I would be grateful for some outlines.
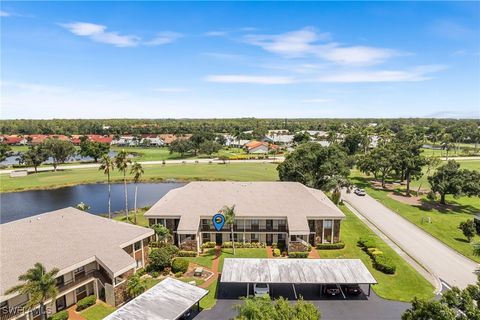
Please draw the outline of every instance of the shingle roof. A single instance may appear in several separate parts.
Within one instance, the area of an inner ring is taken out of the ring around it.
[[[150,229],[104,218],[69,207],[0,225],[0,247],[1,251],[0,262],[0,295],[2,296],[7,289],[18,283],[18,276],[38,262],[42,263],[48,270],[56,267],[60,269],[60,274],[68,272],[77,264],[83,265],[96,259],[115,276],[125,271],[124,268],[135,267],[135,260],[121,248],[152,235],[154,231]]]
[[[313,189],[296,182],[191,182],[185,186],[172,190],[155,204],[146,212],[145,217],[181,216],[177,231],[181,233],[197,233],[199,226],[199,222],[202,217],[210,218],[226,205],[235,205],[236,217],[258,217],[287,218],[290,232],[295,234],[310,234],[307,218],[332,218],[341,219],[346,216],[319,190]]]

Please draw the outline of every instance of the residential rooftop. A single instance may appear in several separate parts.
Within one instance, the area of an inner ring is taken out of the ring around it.
[[[115,277],[136,266],[135,261],[123,248],[154,234],[153,230],[97,216],[74,208],[66,208],[3,224],[0,225],[0,246],[1,250],[0,265],[0,295],[3,300],[5,291],[18,283],[18,276],[33,266],[36,262],[40,262],[49,270],[55,267],[60,269],[59,275],[69,272],[88,263],[96,260]]]
[[[181,218],[176,232],[183,234],[196,233],[199,227],[200,218],[209,218],[220,211],[224,205],[230,206],[235,205],[236,217],[243,218],[287,218],[289,233],[298,234],[310,234],[308,219],[343,219],[345,216],[322,191],[307,187],[297,182],[191,182],[183,187],[172,190],[163,197],[144,214],[147,218],[180,216]]]

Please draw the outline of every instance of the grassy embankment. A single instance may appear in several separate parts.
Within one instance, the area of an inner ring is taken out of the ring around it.
[[[276,165],[267,163],[233,163],[229,164],[178,164],[156,165],[144,165],[145,173],[141,180],[145,182],[152,181],[177,180],[182,181],[205,180],[260,181],[273,181],[278,179],[278,175],[276,169]],[[7,174],[0,174],[0,192],[6,192],[39,189],[49,189],[80,184],[93,183],[106,183],[106,176],[96,168],[81,169],[63,170],[55,172],[45,172],[33,173],[23,177],[12,178]],[[123,175],[118,171],[114,171],[111,177],[112,182],[123,182]],[[127,175],[127,179],[131,180],[131,176]]]

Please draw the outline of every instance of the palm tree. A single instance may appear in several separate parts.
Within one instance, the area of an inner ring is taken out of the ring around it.
[[[103,170],[104,174],[108,175],[107,176],[108,186],[108,215],[110,220],[111,218],[111,188],[110,175],[113,170],[114,170],[115,166],[115,162],[110,158],[108,154],[104,154],[106,155],[103,155],[100,161],[101,165],[100,164],[99,170]]]
[[[230,224],[231,234],[231,239],[232,243],[233,253],[235,256],[235,246],[233,230],[234,232],[235,212],[235,204],[230,207],[229,207],[225,205],[222,209],[221,211],[225,218],[225,224],[226,222],[229,226]]]
[[[146,291],[147,287],[147,285],[146,280],[141,278],[138,273],[129,278],[127,282],[126,290],[128,294],[131,298],[134,298]]]
[[[171,234],[168,228],[161,224],[155,224],[151,226],[157,236],[157,240],[161,242],[167,242],[170,238],[171,240]]]
[[[36,307],[34,306],[40,305],[40,314],[42,320],[46,320],[47,318],[45,304],[46,301],[50,299],[54,301],[58,293],[58,290],[56,284],[56,276],[59,271],[58,267],[53,269],[47,273],[45,268],[41,263],[37,262],[33,268],[29,269],[26,273],[19,276],[18,280],[24,282],[7,290],[5,294],[9,294],[16,293],[28,295],[29,299],[26,305],[27,310]]]
[[[475,243],[473,246],[473,255],[476,256],[480,256],[480,243]]]
[[[137,199],[138,183],[144,172],[143,168],[141,164],[137,162],[134,162],[131,168],[130,174],[134,175],[135,190],[134,203],[134,224],[137,224]]]
[[[115,164],[119,171],[123,172],[124,187],[125,199],[125,208],[126,218],[128,222],[128,198],[127,185],[126,174],[128,167],[128,166],[131,162],[126,151],[122,150],[116,155],[115,160]]]

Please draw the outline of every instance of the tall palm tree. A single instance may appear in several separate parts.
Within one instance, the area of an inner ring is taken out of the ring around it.
[[[124,187],[125,201],[125,208],[126,218],[128,222],[128,197],[127,184],[126,175],[128,167],[128,166],[131,162],[126,151],[122,150],[116,155],[115,160],[115,165],[119,171],[123,172]]]
[[[234,232],[235,212],[235,204],[230,207],[229,207],[225,205],[220,212],[224,215],[225,219],[225,224],[226,222],[229,226],[230,224],[231,234],[231,239],[233,251],[234,256],[235,254],[235,246],[233,230]]]
[[[129,173],[134,175],[135,190],[134,203],[134,224],[137,224],[137,199],[138,183],[144,173],[144,172],[143,168],[141,164],[137,162],[134,162]]]
[[[473,252],[474,256],[480,256],[480,243],[475,243],[473,246]]]
[[[131,298],[134,298],[138,296],[147,290],[147,286],[146,279],[141,278],[139,274],[137,273],[129,278],[127,282],[126,290],[128,294]]]
[[[6,294],[18,293],[27,295],[30,298],[26,305],[27,310],[40,305],[40,314],[42,320],[46,320],[47,318],[45,303],[47,300],[51,299],[55,301],[58,291],[56,284],[56,276],[59,271],[59,268],[54,268],[47,273],[45,268],[41,263],[37,262],[34,267],[28,270],[25,274],[21,274],[18,278],[18,280],[24,282],[7,290]]]
[[[108,154],[104,154],[101,159],[100,161],[101,165],[100,164],[99,170],[103,170],[104,174],[108,175],[107,176],[108,186],[108,214],[110,220],[111,218],[111,186],[110,175],[113,170],[114,170],[115,166],[115,162],[110,158]]]

